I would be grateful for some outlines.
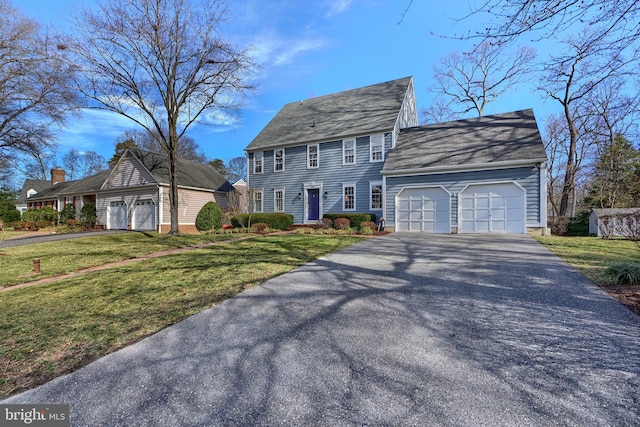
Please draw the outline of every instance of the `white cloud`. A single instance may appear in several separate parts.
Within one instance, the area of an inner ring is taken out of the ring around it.
[[[319,38],[302,38],[294,40],[287,38],[283,38],[273,34],[269,35],[264,35],[256,42],[252,43],[251,55],[254,61],[261,66],[275,65],[276,66],[285,65],[294,61],[297,56],[308,51],[317,50],[323,48],[327,44],[326,40]]]
[[[329,11],[327,12],[326,17],[330,17],[334,15],[340,14],[344,12],[348,9],[351,4],[353,0],[335,0],[328,2]]]

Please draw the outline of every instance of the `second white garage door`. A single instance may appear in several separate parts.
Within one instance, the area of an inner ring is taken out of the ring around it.
[[[489,184],[468,185],[460,194],[460,233],[487,233],[496,232],[521,234],[525,232],[525,189],[514,183],[497,183]]]
[[[132,219],[132,228],[135,230],[155,230],[155,203],[151,200],[142,200],[140,201],[136,201],[133,208]]]
[[[442,233],[451,233],[450,220],[450,194],[441,187],[426,187],[424,188],[408,188],[404,189],[398,194],[396,202],[396,231],[408,231]]]

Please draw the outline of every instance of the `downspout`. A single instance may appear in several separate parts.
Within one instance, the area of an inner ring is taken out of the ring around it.
[[[158,224],[157,229],[158,233],[162,234],[163,214],[163,206],[162,187],[159,185],[157,185],[158,193],[158,206],[157,210],[158,218]]]

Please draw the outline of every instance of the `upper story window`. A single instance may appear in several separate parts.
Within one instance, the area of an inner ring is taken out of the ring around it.
[[[283,212],[284,210],[284,189],[274,190],[274,211],[277,212]]]
[[[351,184],[345,184],[343,187],[343,210],[347,211],[351,210],[355,210],[355,185]]]
[[[318,168],[319,164],[319,148],[318,144],[314,144],[312,145],[308,145],[307,148],[307,167],[310,168]]]
[[[284,153],[284,149],[277,149],[275,150],[274,151],[274,172],[283,171],[284,171],[284,159],[285,155]]]
[[[375,135],[370,138],[370,162],[380,162],[384,160],[384,141],[382,135]]]
[[[343,165],[350,164],[356,164],[356,143],[355,139],[347,139],[343,141]]]
[[[253,158],[253,170],[254,174],[262,174],[263,172],[263,153],[261,152],[255,152]]]

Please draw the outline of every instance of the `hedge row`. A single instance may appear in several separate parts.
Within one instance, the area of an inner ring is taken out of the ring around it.
[[[324,218],[328,218],[334,221],[339,218],[345,218],[349,219],[351,226],[355,228],[360,228],[360,223],[364,221],[376,222],[376,214],[354,213],[328,213],[323,215]]]
[[[262,223],[266,224],[269,228],[281,230],[285,230],[292,226],[294,221],[293,215],[281,213],[256,213],[252,214],[243,214],[232,218],[231,220],[233,227],[247,227],[252,224]]]

